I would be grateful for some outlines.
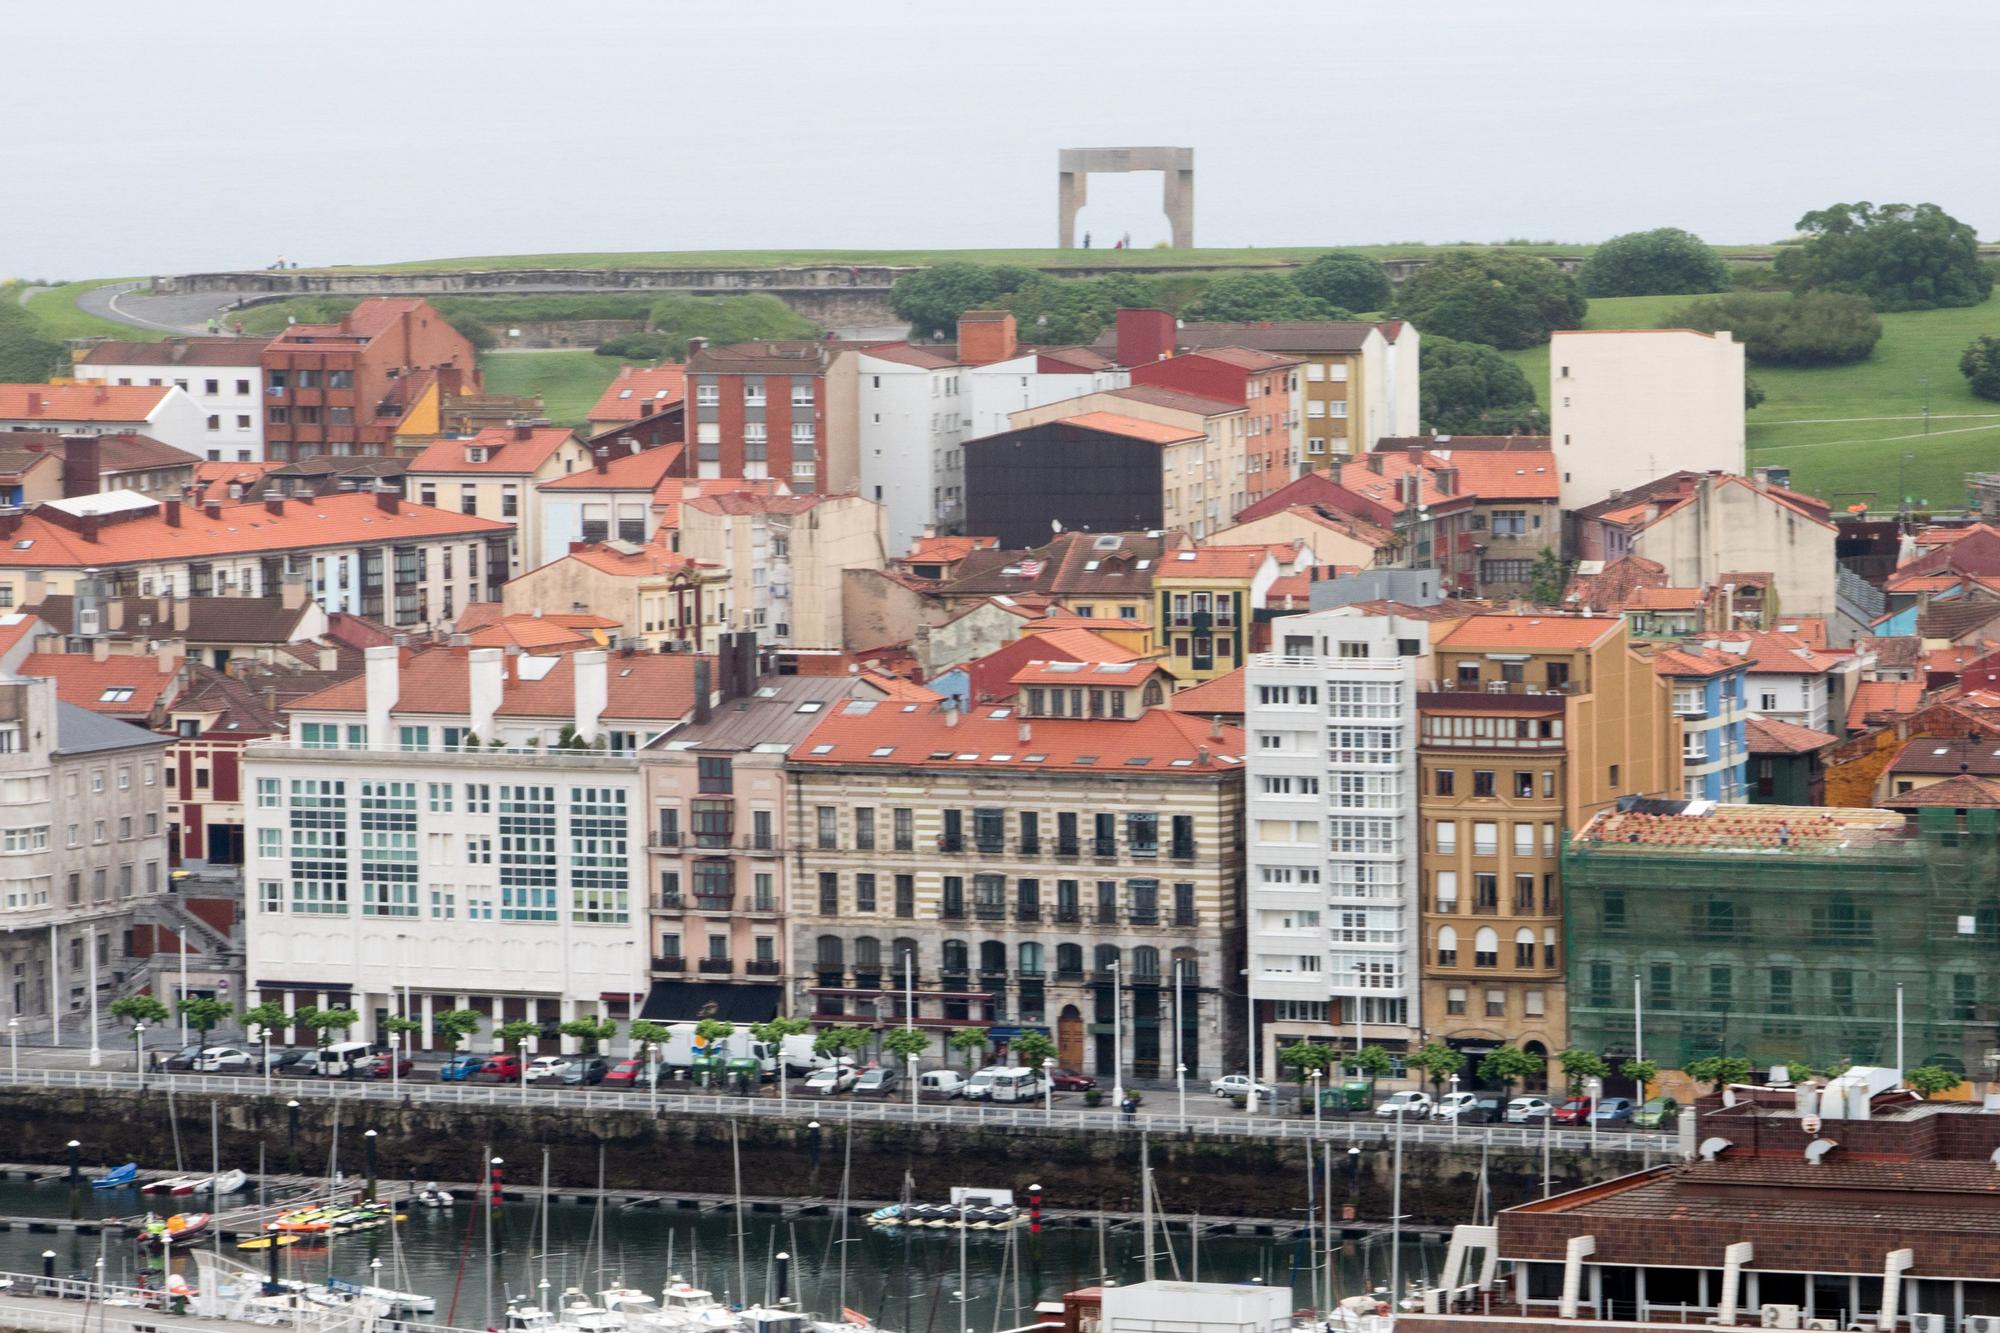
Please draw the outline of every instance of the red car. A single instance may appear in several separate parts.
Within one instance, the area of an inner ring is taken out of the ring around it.
[[[392,1077],[390,1063],[391,1057],[386,1052],[372,1057],[362,1066],[366,1071],[368,1076],[379,1079],[387,1079]],[[409,1077],[414,1066],[412,1058],[406,1055],[397,1059],[395,1073],[402,1077]]]
[[[517,1054],[507,1053],[488,1058],[478,1071],[478,1077],[483,1080],[492,1081],[519,1082],[522,1076],[521,1060]]]
[[[1076,1071],[1058,1068],[1051,1073],[1050,1083],[1054,1091],[1076,1092],[1088,1091],[1097,1087],[1095,1079]]]
[[[1552,1114],[1551,1119],[1557,1124],[1581,1124],[1587,1121],[1591,1108],[1589,1098],[1571,1098],[1562,1103]]]
[[[644,1062],[638,1059],[628,1058],[616,1060],[612,1062],[602,1081],[603,1086],[632,1086],[638,1083],[641,1070]]]

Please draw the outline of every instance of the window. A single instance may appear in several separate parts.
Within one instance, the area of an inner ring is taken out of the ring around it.
[[[1490,989],[1485,992],[1485,1013],[1487,1017],[1503,1017],[1506,1012],[1506,994],[1504,990]]]
[[[1616,764],[1611,764],[1608,770],[1608,786],[1614,790],[1620,787],[1620,766]]]
[[[855,909],[857,913],[873,914],[876,910],[876,876],[872,873],[857,873],[855,877]]]
[[[1456,821],[1439,821],[1434,826],[1434,850],[1441,854],[1455,853],[1457,848],[1456,834],[1457,826]]]
[[[913,822],[913,810],[909,808],[895,808],[892,812],[893,838],[893,847],[895,851],[907,852],[913,850],[914,843]]]
[[[698,791],[703,794],[729,794],[733,789],[732,761],[728,757],[699,756],[697,760],[698,774]]]
[[[1439,769],[1434,771],[1434,791],[1437,796],[1447,797],[1455,795],[1455,770],[1447,769]]]
[[[1456,928],[1446,925],[1438,929],[1436,941],[1436,966],[1450,968],[1458,965],[1458,938]]]
[[[816,827],[816,845],[818,849],[825,850],[837,849],[838,821],[838,807],[828,806],[820,806],[815,809]]]
[[[1465,988],[1455,987],[1447,989],[1447,1014],[1461,1016],[1466,1013],[1467,997],[1468,992]]]
[[[1474,798],[1492,798],[1495,794],[1495,775],[1493,771],[1475,770],[1473,774],[1473,787],[1472,794]]]
[[[1493,855],[1497,853],[1498,842],[1497,823],[1477,822],[1473,826],[1473,852],[1478,855]]]
[[[1496,931],[1489,927],[1482,927],[1477,932],[1475,938],[1475,966],[1479,968],[1496,968],[1498,964],[1498,936]]]
[[[1517,930],[1515,943],[1516,947],[1515,967],[1524,969],[1533,967],[1535,958],[1535,939],[1532,929],[1523,927]]]

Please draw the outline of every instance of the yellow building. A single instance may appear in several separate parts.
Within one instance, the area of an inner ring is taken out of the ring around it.
[[[1419,793],[1423,1020],[1427,1035],[1466,1053],[1470,1069],[1484,1053],[1505,1044],[1552,1056],[1567,1045],[1560,854],[1563,836],[1627,795],[1678,798],[1681,792],[1680,726],[1671,709],[1671,688],[1630,645],[1622,618],[1485,615],[1468,618],[1433,642],[1435,679],[1420,686]]]
[[[539,566],[546,557],[538,484],[593,465],[590,449],[568,428],[524,424],[483,430],[470,437],[435,440],[407,468],[405,495],[421,504],[510,523],[516,533],[510,568],[516,573]]]
[[[1310,552],[1281,562],[1278,548],[1262,544],[1246,546],[1211,546],[1171,550],[1154,573],[1153,590],[1160,643],[1165,650],[1163,662],[1183,686],[1198,684],[1235,670],[1244,664],[1255,610],[1263,606],[1265,592],[1281,576],[1310,564]]]
[[[1276,321],[1255,323],[1191,322],[1178,327],[1173,338],[1182,351],[1239,346],[1301,359],[1303,468],[1319,468],[1340,457],[1359,457],[1382,438],[1418,433],[1418,335],[1413,327],[1400,321]]]

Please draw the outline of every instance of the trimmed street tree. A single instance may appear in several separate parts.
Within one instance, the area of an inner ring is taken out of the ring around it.
[[[447,1048],[455,1052],[471,1036],[476,1033],[485,1019],[478,1011],[470,1009],[456,1009],[434,1014],[432,1020],[433,1030],[446,1041]]]
[[[1278,1062],[1291,1070],[1299,1086],[1302,1106],[1308,1081],[1315,1072],[1323,1073],[1332,1062],[1333,1056],[1331,1049],[1324,1044],[1301,1041],[1280,1049],[1278,1053]]]
[[[979,1054],[992,1045],[991,1040],[985,1030],[973,1028],[967,1028],[954,1033],[947,1041],[951,1050],[965,1054],[968,1072],[974,1068]]]
[[[1369,1101],[1374,1102],[1377,1080],[1393,1070],[1393,1059],[1385,1049],[1372,1044],[1363,1046],[1356,1052],[1344,1052],[1337,1057],[1342,1067],[1351,1072],[1366,1077],[1369,1084]]]
[[[198,1044],[206,1046],[209,1032],[224,1021],[233,1016],[234,1011],[231,1005],[218,999],[202,996],[185,996],[176,1001],[176,1011],[186,1019],[189,1027],[197,1034]]]
[[[1571,1098],[1583,1096],[1582,1090],[1590,1078],[1602,1080],[1609,1077],[1610,1067],[1603,1057],[1595,1052],[1579,1048],[1570,1048],[1558,1053],[1556,1058],[1563,1066],[1568,1094]]]
[[[1656,1061],[1648,1060],[1628,1060],[1621,1066],[1621,1072],[1624,1076],[1633,1079],[1638,1089],[1639,1099],[1642,1103],[1646,1100],[1649,1086],[1658,1073],[1658,1065]]]
[[[1029,1031],[1014,1039],[1010,1048],[1021,1066],[1040,1071],[1046,1061],[1057,1058],[1057,1044],[1048,1036],[1040,1032]]]
[[[1718,1090],[1725,1084],[1741,1083],[1749,1078],[1752,1071],[1751,1062],[1745,1058],[1716,1055],[1689,1062],[1684,1071],[1694,1082],[1710,1084],[1711,1090]]]
[[[508,1022],[499,1028],[498,1034],[506,1044],[506,1048],[512,1051],[518,1057],[525,1055],[525,1040],[541,1036],[542,1027],[538,1022],[523,1019]]]
[[[1430,1083],[1434,1097],[1441,1093],[1444,1084],[1451,1076],[1460,1072],[1466,1063],[1465,1054],[1433,1039],[1407,1058],[1406,1065],[1423,1073]]]
[[[912,1056],[920,1057],[929,1051],[931,1043],[927,1033],[913,1028],[897,1027],[884,1034],[882,1041],[883,1048],[895,1056],[899,1064],[906,1064]]]
[[[617,1035],[618,1022],[608,1019],[576,1018],[562,1022],[559,1029],[563,1034],[577,1038],[582,1044],[582,1055],[595,1056],[602,1052],[604,1043]]]
[[[272,1034],[284,1029],[291,1020],[279,1001],[267,1000],[240,1013],[239,1017],[247,1031],[253,1028],[258,1032],[258,1040],[268,1042]]]
[[[144,1025],[156,1027],[168,1019],[169,1011],[164,1003],[152,995],[142,994],[119,998],[110,1005],[110,1012],[114,1017],[127,1021],[131,1026],[131,1034],[135,1050],[135,1061],[138,1057],[140,1037],[139,1026]]]
[[[1543,1074],[1547,1063],[1541,1055],[1518,1048],[1503,1046],[1492,1051],[1482,1058],[1477,1069],[1479,1077],[1483,1080],[1500,1084],[1504,1095],[1509,1093],[1516,1082]]]

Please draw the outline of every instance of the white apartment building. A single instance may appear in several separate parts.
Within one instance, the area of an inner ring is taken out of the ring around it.
[[[264,381],[260,358],[269,338],[174,337],[155,342],[111,340],[94,345],[77,357],[73,372],[78,381],[124,386],[175,386],[190,395],[200,413],[202,438],[199,443],[177,438],[168,442],[213,461],[252,462],[264,460]]]
[[[1276,1073],[1276,1050],[1295,1039],[1415,1039],[1419,1023],[1417,687],[1428,634],[1424,622],[1336,610],[1283,618],[1273,624],[1274,652],[1250,657],[1245,678],[1247,856],[1247,949],[1250,997],[1258,1017],[1257,1072]]]
[[[555,1049],[556,1024],[581,1015],[630,1019],[649,988],[645,796],[636,752],[689,713],[706,663],[689,655],[578,653],[559,658],[445,648],[414,655],[387,646],[368,650],[365,674],[295,703],[287,737],[245,748],[247,990],[287,1008],[351,1006],[362,1015],[356,1039],[384,1038],[383,1019],[401,1013],[421,1022],[420,1049],[436,1049],[432,1017],[449,1009],[476,1009],[488,1019],[472,1049],[487,1050],[492,1029],[521,1018],[544,1026],[543,1051]]]
[[[1580,509],[1680,469],[1738,475],[1745,473],[1745,349],[1728,334],[1677,330],[1559,330],[1552,337],[1550,355],[1550,412],[1552,444],[1561,473],[1561,509]]]
[[[861,495],[884,505],[890,550],[904,550],[929,525],[948,527],[963,518],[963,444],[970,420],[966,370],[956,357],[904,342],[870,349],[857,357]]]

